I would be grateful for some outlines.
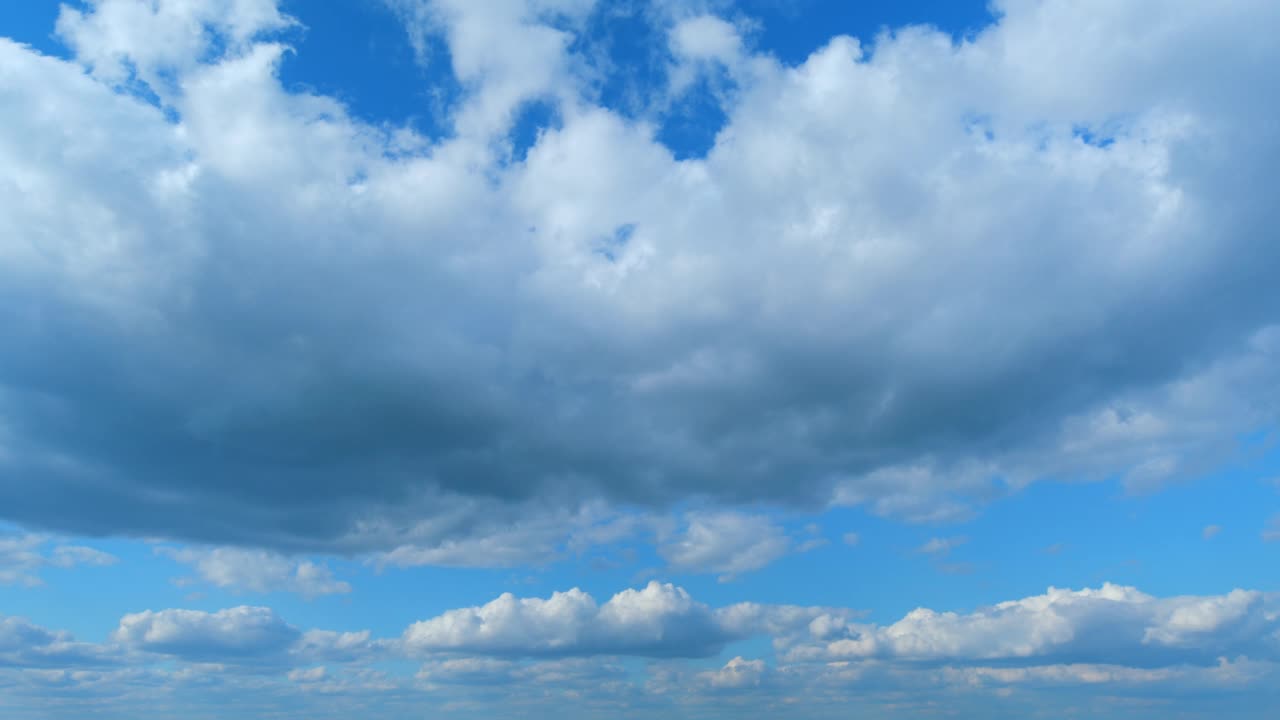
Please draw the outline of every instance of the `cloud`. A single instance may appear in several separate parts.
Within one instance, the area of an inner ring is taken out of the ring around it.
[[[1242,680],[1247,684],[1275,671],[1268,663],[1257,663],[1244,658],[1235,659],[1219,658],[1216,664],[1206,667],[1179,666],[1168,668],[1147,669],[1104,664],[1067,664],[1045,665],[1020,668],[992,667],[945,668],[944,673],[949,681],[971,685],[1010,685],[1059,687],[1066,686],[1101,685],[1116,689],[1127,686],[1158,685],[1162,691],[1177,692],[1173,689],[1179,686],[1203,692],[1205,688],[1237,686]]]
[[[21,585],[31,587],[44,584],[38,573],[44,567],[71,568],[79,565],[106,566],[119,562],[116,557],[96,549],[84,546],[57,544],[47,550],[45,546],[55,541],[46,536],[35,534],[0,534],[0,585]]]
[[[966,614],[916,609],[888,627],[835,622],[812,625],[807,638],[793,638],[785,656],[794,661],[840,660],[878,658],[917,662],[978,663],[996,661],[1024,665],[1072,663],[1098,663],[1140,667],[1165,667],[1183,664],[1207,665],[1226,655],[1275,660],[1280,652],[1279,599],[1274,595],[1241,590],[1218,596],[1155,598],[1128,587],[1107,584],[1100,588],[1077,591],[1050,589],[1046,594],[1003,603]]]
[[[687,520],[687,526],[676,536],[669,539],[659,547],[659,552],[670,564],[673,570],[685,572],[707,572],[721,574],[721,580],[728,580],[737,575],[762,568],[785,555],[792,549],[792,542],[781,527],[773,523],[768,517],[729,512],[691,514]]]
[[[1202,531],[1202,537],[1206,540],[1210,540],[1217,536],[1222,530],[1221,526],[1214,524],[1212,524],[1205,527]]]
[[[804,712],[818,708],[902,710],[903,697],[916,698],[927,710],[942,702],[969,715],[990,707],[992,694],[1016,692],[1029,707],[1059,708],[1061,688],[1072,688],[1072,704],[1082,708],[1098,696],[1125,699],[1163,697],[1209,702],[1219,711],[1231,698],[1259,701],[1278,675],[1277,595],[1243,590],[1215,596],[1156,597],[1114,584],[1085,590],[1056,590],[967,612],[913,611],[891,626],[865,623],[850,609],[738,603],[711,609],[677,587],[653,583],[643,589],[625,590],[599,606],[580,590],[530,600],[504,596],[487,605],[453,610],[410,626],[400,638],[372,638],[371,633],[296,628],[267,607],[239,607],[213,612],[173,609],[127,614],[106,643],[85,643],[17,618],[0,617],[0,682],[7,708],[47,708],[52,697],[70,714],[91,707],[137,718],[172,710],[156,688],[183,694],[182,707],[218,710],[249,703],[267,712],[324,716],[363,708],[393,718],[429,699],[447,715],[464,706],[471,714],[513,704],[550,713],[581,703],[643,716],[669,715],[674,708],[726,703],[768,716],[795,715],[795,698],[805,698]],[[754,637],[772,640],[774,652],[769,660],[737,656],[717,667],[683,658],[713,658],[734,642]]]
[[[219,44],[226,45],[224,52],[237,53],[246,51],[253,40],[260,35],[288,27],[294,22],[279,11],[276,0],[215,0],[192,2],[164,1],[144,4],[133,0],[93,0],[86,12],[67,5],[61,6],[57,20],[57,33],[70,47],[80,61],[90,67],[95,76],[114,84],[128,84],[132,79],[144,83],[158,93],[171,89],[165,81],[165,74],[181,76],[191,70]]]
[[[377,554],[373,562],[380,567],[390,566],[405,567],[427,565],[457,567],[514,567],[524,565],[543,565],[568,556],[579,555],[594,548],[616,544],[653,528],[657,518],[613,511],[596,502],[569,511],[563,508],[547,507],[512,518],[501,517],[473,525],[470,534],[459,539],[432,540],[440,531],[429,526],[420,529],[424,540],[404,544],[389,551]],[[466,518],[471,509],[464,509],[458,515]]]
[[[806,553],[825,546],[829,544],[828,540],[824,538],[812,538],[803,541],[798,544],[795,549],[797,553]]]
[[[641,590],[624,590],[599,606],[591,596],[577,589],[555,593],[549,598],[517,598],[508,593],[482,606],[449,611],[437,617],[412,624],[404,633],[404,643],[409,652],[451,652],[500,656],[636,655],[646,657],[704,657],[717,653],[733,636],[720,626],[710,609],[694,600],[681,588],[653,581]]]
[[[595,4],[594,0],[521,0],[480,5],[466,0],[390,0],[388,4],[397,9],[405,20],[418,54],[425,54],[433,37],[444,35],[454,75],[467,92],[453,116],[454,126],[459,133],[484,139],[507,131],[515,123],[520,104],[546,97],[557,98],[562,102],[572,101],[574,90],[568,46],[575,40],[576,31]]]
[[[287,675],[289,680],[300,683],[309,683],[320,682],[326,678],[327,672],[325,666],[319,666],[311,668],[290,670]]]
[[[257,662],[282,656],[301,638],[301,632],[289,625],[270,608],[242,606],[210,613],[192,610],[173,609],[126,614],[112,635],[114,641],[137,650],[171,656],[194,662],[244,661]]]
[[[1261,269],[1275,266],[1275,102],[1257,93],[1280,58],[1269,36],[1280,15],[1272,2],[1004,2],[995,23],[963,42],[924,28],[901,29],[867,45],[838,36],[794,67],[745,49],[724,124],[706,157],[676,161],[654,124],[600,104],[601,64],[589,61],[592,23],[608,20],[591,2],[396,3],[414,38],[447,43],[453,79],[463,89],[442,139],[352,119],[336,99],[282,86],[278,74],[291,21],[270,0],[106,1],[63,11],[57,30],[76,57],[67,62],[0,40],[0,103],[31,110],[0,118],[0,145],[9,178],[0,203],[0,416],[0,516],[29,526],[307,552],[403,552],[404,563],[511,563],[510,545],[485,539],[536,513],[571,514],[591,503],[643,507],[861,504],[879,515],[921,521],[961,518],[1033,481],[1119,477],[1136,493],[1219,468],[1244,433],[1274,426],[1280,330],[1273,325],[1280,292]],[[674,36],[683,53],[720,58],[735,48],[724,21],[706,17]],[[556,117],[520,161],[505,137],[528,102],[549,102]],[[758,561],[705,556],[727,574]]]
[[[960,546],[968,543],[968,538],[960,536],[941,538],[938,537],[932,538],[917,549],[917,553],[932,555],[941,557],[950,554],[951,551]]]
[[[764,660],[747,660],[739,656],[733,658],[718,670],[701,673],[699,677],[712,688],[721,689],[738,689],[760,685],[768,670]]]
[[[716,60],[727,64],[736,59],[742,50],[742,42],[737,30],[731,23],[712,15],[702,15],[680,21],[671,31],[670,43],[672,51],[679,57],[697,60]]]
[[[69,666],[92,667],[107,665],[117,661],[109,650],[100,646],[76,641],[71,634],[63,631],[51,631],[36,625],[23,618],[0,615],[0,668],[53,668]]]
[[[437,690],[443,687],[477,687],[481,688],[530,686],[535,691],[569,687],[579,692],[587,692],[592,686],[599,687],[624,681],[628,674],[626,668],[619,664],[599,659],[570,658],[524,662],[503,659],[470,657],[426,661],[414,676],[424,689]]]
[[[201,579],[218,587],[259,593],[278,592],[295,592],[309,598],[325,595],[350,593],[351,588],[349,583],[335,579],[329,567],[304,560],[293,559],[267,551],[225,547],[219,548],[182,548],[160,547],[156,551],[181,563],[194,566]]]

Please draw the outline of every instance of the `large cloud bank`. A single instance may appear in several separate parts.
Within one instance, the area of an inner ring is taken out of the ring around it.
[[[336,100],[284,89],[276,77],[292,22],[270,1],[204,2],[97,0],[57,21],[74,59],[62,61],[0,39],[0,104],[22,110],[0,116],[0,327],[0,514],[11,521],[83,533],[130,533],[291,549],[355,551],[475,541],[526,517],[576,512],[590,502],[646,507],[693,499],[710,503],[865,504],[885,516],[947,519],[1033,479],[1120,476],[1139,491],[1201,471],[1231,453],[1238,433],[1274,426],[1278,402],[1275,164],[1280,152],[1273,85],[1280,7],[1272,1],[1002,0],[994,24],[967,41],[915,27],[866,45],[839,36],[794,68],[754,51],[732,24],[676,9],[651,19],[669,33],[669,97],[705,87],[690,79],[714,73],[728,119],[706,157],[678,161],[654,136],[662,114],[626,113],[599,105],[588,27],[604,11],[590,2],[421,2],[394,2],[417,43],[443,40],[462,90],[442,139],[354,120]],[[550,103],[557,121],[519,158],[508,135],[530,101]]]

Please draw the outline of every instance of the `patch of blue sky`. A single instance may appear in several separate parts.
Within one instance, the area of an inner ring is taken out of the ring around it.
[[[28,45],[47,55],[66,58],[70,56],[69,50],[57,37],[54,30],[61,3],[56,0],[32,0],[20,2],[7,2],[0,5],[0,35]]]
[[[728,120],[722,92],[717,91],[707,79],[701,79],[674,101],[663,117],[656,139],[669,149],[677,160],[704,158],[714,146],[717,136]]]
[[[509,159],[513,162],[524,162],[530,149],[538,142],[544,132],[561,127],[561,117],[556,104],[549,99],[536,99],[523,103],[517,111],[516,119],[508,135],[509,149]]]
[[[672,58],[667,48],[666,29],[643,3],[606,2],[590,15],[582,31],[574,39],[568,50],[581,58],[588,71],[588,88],[594,100],[604,107],[632,119],[643,118],[664,95],[668,72]]]
[[[463,92],[453,75],[447,48],[440,37],[425,37],[421,56],[411,41],[404,22],[386,3],[366,0],[332,0],[322,3],[291,1],[283,3],[282,10],[301,21],[302,27],[286,33],[286,40],[297,51],[286,56],[279,72],[284,88],[330,96],[342,102],[352,116],[375,125],[412,128],[428,138],[437,139],[450,134],[449,111]]]
[[[988,0],[898,0],[894,2],[851,2],[847,0],[746,0],[738,4],[740,13],[753,19],[757,29],[754,39],[758,49],[771,53],[786,65],[800,64],[815,50],[827,44],[835,35],[855,36],[865,47],[887,30],[913,25],[927,25],[947,33],[957,40],[973,36],[995,20]]]
[[[311,3],[289,0],[281,8],[300,21],[300,26],[284,32],[280,38],[295,49],[283,58],[279,75],[285,89],[326,95],[342,102],[353,117],[380,127],[408,127],[435,141],[451,134],[450,112],[465,92],[452,73],[448,51],[440,37],[427,36],[418,54],[401,19],[387,3],[352,0]],[[651,7],[641,3],[607,1],[600,4],[569,47],[589,69],[589,87],[600,105],[631,119],[656,121],[658,139],[680,159],[705,157],[727,117],[720,93],[701,81],[668,106],[663,103],[671,60],[663,25]],[[854,3],[825,0],[749,0],[736,9],[737,14],[750,19],[748,39],[755,50],[771,53],[787,64],[798,64],[838,34],[852,35],[869,44],[886,28],[925,22],[961,38],[992,21],[986,3],[967,0],[952,2],[910,0],[894,3]],[[52,31],[61,4],[55,0],[35,0],[0,8],[0,21],[6,34],[49,54],[67,58],[69,52]],[[513,160],[521,160],[540,132],[555,125],[555,114],[544,101],[533,101],[520,113],[510,135]],[[154,104],[159,100],[144,88],[138,90]]]

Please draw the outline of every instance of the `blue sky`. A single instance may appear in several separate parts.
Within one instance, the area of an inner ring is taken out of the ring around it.
[[[0,304],[0,716],[19,718],[421,717],[520,717],[1265,718],[1280,699],[1280,294],[1275,287],[1276,106],[1265,93],[1280,9],[1270,2],[1067,1],[583,0],[97,0],[10,4],[0,14]]]

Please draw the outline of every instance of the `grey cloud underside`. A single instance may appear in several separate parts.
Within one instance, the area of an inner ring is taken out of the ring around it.
[[[1235,432],[1274,425],[1278,246],[1272,188],[1280,147],[1266,70],[1280,60],[1270,36],[1280,10],[1260,0],[1208,11],[1200,3],[1004,3],[1001,21],[965,45],[923,30],[907,30],[867,51],[840,38],[795,69],[752,55],[721,58],[738,83],[727,125],[706,160],[677,162],[640,127],[585,102],[570,63],[510,97],[484,85],[458,111],[458,137],[436,143],[350,121],[333,100],[283,92],[273,74],[280,48],[238,35],[215,65],[171,58],[155,68],[106,34],[72,34],[96,74],[0,40],[0,101],[18,111],[0,121],[0,327],[0,514],[10,520],[82,533],[139,534],[298,549],[361,551],[481,535],[532,514],[560,512],[596,499],[646,507],[699,497],[715,503],[869,503],[880,513],[911,518],[947,517],[1038,477],[1130,476],[1136,486],[1195,473],[1230,450]],[[564,127],[545,133],[523,163],[503,163],[491,152],[526,91],[554,95]],[[167,68],[179,79],[160,91],[178,122],[119,88],[100,70],[113,52],[135,61],[140,81]],[[1104,148],[1077,138],[1077,127],[1114,140]]]

